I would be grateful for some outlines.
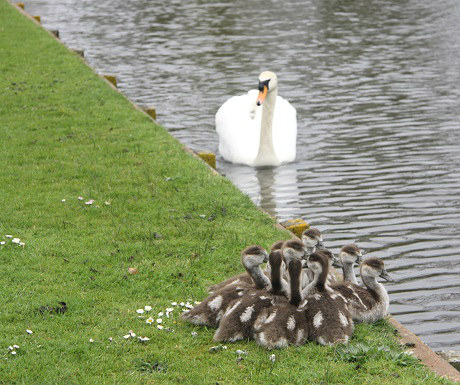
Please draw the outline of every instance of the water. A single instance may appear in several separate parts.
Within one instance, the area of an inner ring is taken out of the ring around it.
[[[87,60],[98,72],[117,74],[121,91],[139,105],[156,105],[160,122],[191,148],[217,151],[218,142],[214,127],[214,113],[228,97],[256,87],[258,73],[267,69],[278,73],[279,93],[297,107],[299,131],[297,162],[276,168],[259,170],[230,164],[218,158],[218,168],[263,208],[280,219],[303,217],[323,231],[327,245],[336,250],[345,243],[356,242],[370,255],[383,257],[397,283],[388,285],[392,314],[434,349],[460,349],[460,112],[460,4],[457,0],[349,1],[318,0],[260,1],[153,1],[28,0],[25,8],[32,14],[40,14],[45,27],[60,30],[62,40],[71,48],[84,48]]]

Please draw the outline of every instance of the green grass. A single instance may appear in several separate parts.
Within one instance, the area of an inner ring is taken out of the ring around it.
[[[206,295],[207,286],[241,270],[238,252],[247,245],[256,243],[267,247],[275,240],[290,237],[274,227],[274,221],[259,210],[225,178],[215,176],[164,130],[138,111],[122,96],[109,87],[73,54],[20,14],[4,0],[0,0],[0,239],[7,243],[0,247],[0,384],[282,384],[392,384],[447,383],[412,361],[398,358],[401,350],[390,326],[385,322],[358,326],[351,346],[361,343],[374,348],[372,356],[357,361],[348,357],[356,352],[338,351],[312,344],[276,352],[275,364],[269,360],[269,352],[249,342],[228,345],[228,349],[211,353],[213,331],[181,322],[176,309],[171,318],[163,317],[165,329],[159,330],[138,317],[135,310],[148,304],[154,306],[154,316],[175,301],[200,300]],[[38,310],[43,306],[55,307],[59,301],[66,301],[68,308],[64,314]],[[123,339],[129,330],[151,339],[146,343]],[[248,350],[249,354],[237,364],[236,349]],[[6,234],[20,238],[25,247],[13,244]],[[8,352],[8,345],[20,345],[15,357]],[[138,275],[128,274],[128,267],[138,267]],[[375,349],[385,345],[385,354]],[[88,199],[95,199],[92,205],[84,204]]]

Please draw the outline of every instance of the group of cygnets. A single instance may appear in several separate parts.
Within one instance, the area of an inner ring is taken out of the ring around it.
[[[213,340],[233,342],[246,339],[253,339],[260,345],[270,349],[303,344],[310,340],[323,345],[347,343],[353,332],[353,322],[372,323],[384,317],[388,313],[389,301],[387,292],[383,285],[377,282],[377,276],[392,281],[385,268],[382,259],[372,257],[361,261],[362,252],[354,243],[343,246],[337,257],[323,246],[322,235],[318,229],[309,228],[302,235],[302,241],[295,239],[277,242],[272,245],[270,254],[260,246],[251,246],[242,251],[241,261],[247,271],[208,288],[210,295],[192,310],[184,313],[182,317],[193,324],[217,327]],[[364,287],[358,284],[353,268],[353,264],[360,264],[360,274]],[[343,272],[343,281],[338,281],[330,266],[341,267]],[[268,262],[266,269],[262,271],[261,264]]]

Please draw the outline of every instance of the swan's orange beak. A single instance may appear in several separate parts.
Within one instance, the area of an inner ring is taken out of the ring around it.
[[[263,103],[266,97],[268,92],[268,88],[267,85],[264,85],[263,88],[263,90],[260,90],[259,93],[256,103],[259,107]]]

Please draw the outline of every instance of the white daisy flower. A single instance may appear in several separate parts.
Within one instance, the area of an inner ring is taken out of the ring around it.
[[[62,199],[61,202],[66,202],[66,199]]]
[[[5,235],[6,238],[11,238],[14,236],[10,235]]]
[[[0,241],[0,245],[3,245],[7,242],[4,241]]]
[[[33,331],[29,329],[26,329],[26,333],[29,334],[33,334]]]
[[[18,238],[13,238],[12,241],[13,243],[18,244],[20,243],[20,239]]]
[[[130,336],[134,338],[135,336],[136,338],[136,335],[131,329],[129,332]]]
[[[227,350],[227,346],[223,345],[222,348],[223,350]]]
[[[84,199],[81,195],[80,197],[79,195],[78,200],[84,200]]]
[[[150,340],[148,337],[138,337],[139,342],[146,342]]]
[[[20,242],[19,245],[20,246],[24,247],[25,245],[25,243],[24,242]]]
[[[147,312],[152,310],[152,307],[148,305],[144,307],[144,310],[147,311]]]
[[[197,305],[201,303],[200,301],[194,301],[194,304]]]
[[[92,205],[94,202],[94,200],[92,199],[89,200],[84,203],[87,205]]]
[[[174,309],[172,308],[166,308],[166,312],[173,312]]]
[[[191,334],[193,337],[197,337],[198,335],[199,334],[195,331],[192,331]]]
[[[105,201],[105,205],[111,205],[111,202],[109,201]]]
[[[15,349],[19,349],[19,346],[17,345],[13,345],[14,350]]]
[[[177,302],[171,302],[172,307],[173,306],[177,306]]]
[[[159,319],[156,319],[156,322],[159,324],[161,324],[163,320],[161,318],[157,318]]]
[[[158,315],[158,317],[161,317],[165,314],[163,312],[159,312]]]
[[[139,314],[143,314],[144,313],[144,309],[139,309],[135,311]]]
[[[16,351],[11,351],[12,356],[13,355],[16,355],[17,354]]]
[[[273,354],[269,356],[269,360],[274,363],[276,360],[276,356],[277,355]]]
[[[129,334],[125,335],[123,337],[124,339],[128,339],[132,336]]]
[[[14,350],[13,346],[9,346],[8,349],[8,350],[12,351],[10,350]]]
[[[186,305],[184,304],[186,303],[182,302],[181,301],[180,306],[184,307]]]
[[[147,319],[146,322],[148,324],[152,324],[154,321],[155,320],[151,317]]]
[[[108,339],[111,343],[113,339],[114,338],[110,337]]]
[[[94,341],[91,337],[89,340],[90,343],[93,343]]]
[[[193,307],[188,301],[185,305],[185,307],[189,309],[193,309]]]
[[[160,330],[164,329],[163,328],[163,326],[161,325],[157,325],[157,328]]]
[[[238,355],[248,355],[248,352],[247,351],[238,349],[235,353]]]

